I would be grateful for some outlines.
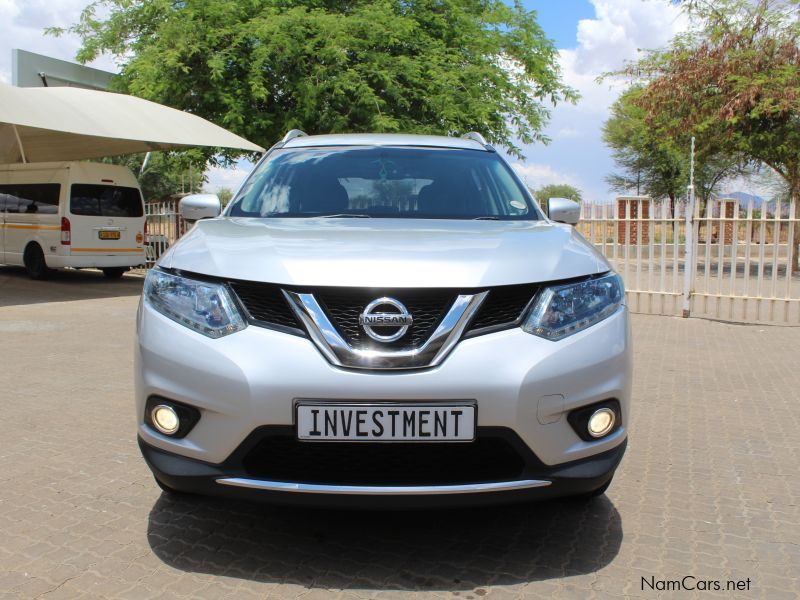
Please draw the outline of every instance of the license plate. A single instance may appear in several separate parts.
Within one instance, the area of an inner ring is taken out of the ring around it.
[[[474,404],[343,404],[298,402],[296,408],[297,437],[301,440],[316,441],[374,441],[401,442],[407,441],[444,442],[471,441],[475,439],[476,409]]]
[[[104,240],[120,240],[120,231],[105,231],[101,230],[99,233],[99,239]]]

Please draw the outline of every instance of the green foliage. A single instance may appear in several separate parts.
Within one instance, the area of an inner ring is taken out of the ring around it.
[[[766,164],[785,180],[792,196],[800,201],[800,25],[798,0],[689,0],[684,4],[693,24],[688,33],[675,38],[667,50],[651,52],[645,58],[626,69],[627,74],[642,78],[645,85],[637,104],[645,113],[647,123],[679,138],[688,134],[696,136],[701,148],[713,150],[748,161]],[[798,254],[796,246],[793,250],[794,269],[798,268]]]
[[[217,195],[223,208],[226,207],[231,200],[233,196],[233,191],[229,188],[223,187],[218,189]]]
[[[619,171],[608,176],[606,180],[614,191],[626,193],[633,192],[655,198],[669,198],[674,215],[674,201],[686,198],[686,189],[689,183],[691,136],[685,132],[680,133],[669,130],[669,117],[663,113],[651,119],[641,105],[642,95],[647,91],[641,86],[634,86],[619,97],[611,108],[611,115],[603,126],[603,141],[612,149],[612,155]],[[746,156],[720,145],[714,137],[696,146],[694,178],[695,190],[701,205],[701,214],[721,182],[732,177],[748,172]]]
[[[546,206],[549,198],[566,198],[578,202],[582,202],[582,193],[579,189],[567,184],[550,184],[542,187],[534,191],[533,194],[540,206]]]
[[[555,48],[537,23],[535,12],[525,10],[518,1],[512,7],[500,0],[307,0],[303,1],[263,0],[101,0],[86,7],[78,24],[68,30],[81,36],[83,44],[77,58],[85,62],[107,52],[122,62],[122,74],[115,84],[119,90],[195,113],[268,148],[291,128],[300,128],[310,134],[359,131],[458,134],[473,130],[520,157],[516,142],[548,141],[542,130],[549,117],[549,105],[577,99],[577,93],[562,82]]]
[[[651,118],[640,104],[642,96],[646,91],[642,86],[634,86],[619,97],[611,109],[611,115],[603,126],[603,140],[612,150],[612,155],[619,170],[605,179],[615,191],[626,193],[634,192],[657,199],[666,197],[673,201],[685,198],[690,169],[690,136],[687,132],[679,133],[670,131],[668,116],[661,114]],[[703,204],[710,198],[721,181],[745,173],[747,159],[739,153],[734,152],[724,146],[716,138],[706,137],[698,144],[695,165],[695,185],[697,196]]]
[[[191,150],[182,152],[157,152],[151,153],[143,173],[141,169],[146,154],[138,154],[104,158],[100,161],[127,166],[137,176],[145,201],[161,199],[177,193],[186,192],[196,193],[200,191],[205,180],[203,173],[205,160],[200,152]]]
[[[667,50],[650,53],[646,58],[627,69],[631,73],[646,74],[646,86],[638,102],[645,112],[648,124],[661,124],[665,130],[676,136],[692,133],[704,145],[714,144],[732,154],[739,154],[768,165],[790,183],[796,192],[800,191],[800,26],[797,0],[769,1],[721,0],[711,3],[692,0],[685,5],[694,25],[690,32],[675,39]]]
[[[635,190],[637,194],[648,195],[654,198],[668,197],[673,201],[684,193],[688,180],[688,147],[680,148],[675,138],[665,135],[662,128],[647,122],[645,112],[638,104],[643,92],[642,86],[635,86],[620,96],[612,106],[610,116],[603,128],[603,140],[612,149],[612,156],[620,171],[605,178],[614,191],[627,192]]]

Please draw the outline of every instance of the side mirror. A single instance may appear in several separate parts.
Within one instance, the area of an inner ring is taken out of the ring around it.
[[[558,222],[572,225],[576,225],[579,221],[580,215],[580,206],[577,202],[564,198],[550,198],[548,202],[548,215],[551,220]]]
[[[183,197],[180,201],[180,212],[182,217],[187,221],[195,221],[207,218],[213,218],[219,216],[221,212],[221,204],[217,194],[193,194]]]

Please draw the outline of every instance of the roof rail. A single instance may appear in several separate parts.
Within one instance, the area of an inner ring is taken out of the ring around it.
[[[281,141],[284,144],[293,139],[299,137],[306,137],[309,135],[301,130],[297,129],[292,129],[285,135]]]
[[[479,143],[484,146],[487,146],[488,144],[484,137],[480,133],[472,131],[474,132],[468,132],[461,136],[461,139],[465,139],[475,141]]]

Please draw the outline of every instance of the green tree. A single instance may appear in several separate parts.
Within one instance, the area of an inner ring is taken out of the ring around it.
[[[205,159],[201,152],[192,150],[179,152],[152,152],[142,170],[146,154],[136,154],[104,158],[101,161],[126,166],[137,176],[145,201],[161,199],[177,193],[187,192],[199,192],[205,180],[204,173]]]
[[[620,96],[612,106],[610,116],[603,126],[603,140],[612,150],[612,154],[619,171],[608,176],[606,180],[613,190],[626,193],[644,194],[656,199],[668,198],[673,216],[675,202],[685,198],[689,181],[690,161],[690,135],[670,130],[667,116],[663,114],[651,119],[640,103],[646,89],[640,85],[635,85]],[[739,153],[732,153],[713,136],[706,136],[698,142],[695,164],[695,183],[696,193],[701,206],[701,214],[721,182],[733,176],[744,174],[748,160]]]
[[[627,73],[644,79],[646,85],[638,104],[646,112],[648,123],[666,123],[666,129],[677,136],[691,134],[707,145],[711,141],[730,155],[743,155],[749,160],[768,165],[784,180],[796,205],[796,216],[800,215],[800,122],[800,23],[797,0],[690,0],[684,4],[693,24],[688,33],[676,37],[666,50],[652,52],[640,61],[628,67]],[[800,232],[796,223],[792,253],[793,270],[798,270],[798,247]]]
[[[579,189],[567,184],[549,184],[541,187],[533,192],[534,196],[539,204],[543,207],[547,205],[547,201],[551,198],[566,198],[578,202],[582,202],[582,193]]]
[[[123,63],[115,89],[195,113],[267,147],[293,127],[311,134],[356,131],[458,134],[473,130],[519,157],[517,142],[549,141],[542,131],[549,117],[549,106],[577,99],[577,93],[562,82],[557,51],[538,24],[535,12],[525,10],[519,1],[510,6],[501,0],[311,0],[287,2],[283,0],[100,0],[89,5],[70,32],[79,34],[83,44],[77,59],[85,62],[107,52]]]
[[[233,196],[233,191],[229,188],[223,187],[218,189],[217,195],[223,208],[226,207],[231,200]]]
[[[645,111],[637,103],[643,92],[642,86],[635,86],[622,94],[612,106],[610,116],[603,126],[603,141],[612,149],[612,156],[619,170],[605,178],[613,190],[625,193],[635,191],[637,195],[643,194],[655,198],[668,198],[674,215],[674,202],[684,194],[688,183],[686,151],[679,148],[674,138],[664,135],[660,128],[646,121]]]
[[[700,214],[705,215],[709,205],[709,200],[713,198],[721,183],[737,176],[749,176],[752,172],[752,163],[747,156],[737,153],[730,153],[722,149],[706,148],[701,147],[696,155],[695,176],[695,192],[700,205]],[[689,150],[687,150],[687,158],[689,155]]]

